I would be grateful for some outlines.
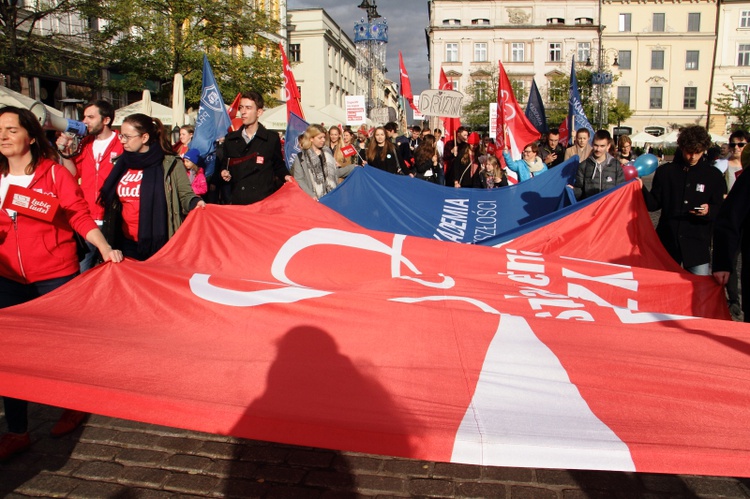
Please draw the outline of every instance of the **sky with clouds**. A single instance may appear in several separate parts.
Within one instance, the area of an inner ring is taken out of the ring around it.
[[[428,24],[428,0],[375,0],[378,13],[387,20],[389,38],[386,63],[388,71],[386,77],[398,83],[399,77],[398,52],[402,51],[405,66],[410,78],[414,95],[419,95],[423,90],[428,89],[428,79],[429,69],[425,31]],[[287,0],[287,9],[323,8],[334,21],[348,34],[350,39],[354,40],[354,24],[367,15],[366,11],[358,8],[362,0]]]

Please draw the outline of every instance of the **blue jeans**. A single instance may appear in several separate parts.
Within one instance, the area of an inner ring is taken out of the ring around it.
[[[80,267],[80,273],[84,273],[85,271],[89,270],[94,267],[99,256],[98,248],[86,240],[86,244],[89,249],[89,251],[79,263]]]
[[[56,289],[76,277],[78,272],[68,276],[25,284],[0,277],[0,309],[25,303]],[[7,397],[3,397],[5,415],[9,431],[13,433],[25,433],[28,429],[28,401]]]

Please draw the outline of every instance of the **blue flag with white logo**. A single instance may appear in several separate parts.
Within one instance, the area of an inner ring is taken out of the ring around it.
[[[199,109],[196,120],[195,131],[190,147],[198,149],[205,168],[205,174],[208,178],[214,173],[215,165],[215,142],[226,135],[231,124],[224,102],[207,58],[204,53],[203,64],[202,89]]]
[[[532,84],[526,109],[525,114],[534,127],[542,134],[548,133],[549,129],[547,123],[546,114],[542,98],[536,83],[532,78]]]
[[[573,138],[578,129],[585,128],[589,130],[589,142],[593,142],[594,131],[592,126],[585,115],[578,86],[575,70],[575,58],[573,58],[571,67],[568,114],[569,126],[569,133]]]
[[[284,152],[287,169],[291,172],[294,160],[301,150],[298,139],[306,130],[309,125],[306,121],[293,112],[290,112],[285,137]]]

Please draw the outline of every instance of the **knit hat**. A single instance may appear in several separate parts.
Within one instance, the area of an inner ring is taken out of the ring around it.
[[[187,159],[191,161],[193,163],[198,165],[200,154],[198,150],[198,149],[193,148],[191,149],[190,149],[184,154],[183,159]]]

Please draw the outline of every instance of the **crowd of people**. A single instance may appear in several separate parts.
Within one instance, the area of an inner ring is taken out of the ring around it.
[[[510,185],[510,171],[516,182],[524,182],[561,165],[564,161],[577,155],[579,162],[572,189],[577,199],[585,199],[626,182],[623,166],[638,160],[629,137],[620,136],[616,145],[608,131],[599,129],[591,138],[587,129],[578,130],[570,147],[563,148],[559,131],[554,128],[541,139],[523,146],[521,159],[513,159],[507,148],[500,150],[492,138],[460,126],[452,137],[443,138],[440,128],[433,131],[414,126],[403,136],[394,122],[376,128],[310,125],[299,138],[300,152],[287,170],[279,135],[263,126],[264,99],[257,91],[241,93],[239,111],[242,127],[227,134],[216,146],[216,174],[206,177],[198,150],[190,147],[195,128],[182,126],[177,144],[170,144],[162,122],[140,113],[127,116],[118,131],[113,130],[114,108],[108,101],[98,100],[85,105],[82,116],[89,134],[77,145],[63,133],[52,142],[31,111],[13,107],[0,108],[0,270],[0,308],[21,304],[51,291],[102,262],[120,262],[126,257],[144,261],[164,246],[192,210],[204,208],[208,202],[243,206],[263,200],[287,182],[294,182],[316,201],[332,190],[356,168],[366,165],[391,173],[456,188],[496,189]],[[738,317],[741,301],[745,318],[750,320],[750,268],[741,270],[742,297],[740,301],[737,253],[750,262],[750,231],[743,230],[750,224],[750,175],[740,175],[748,162],[741,160],[750,135],[740,130],[729,137],[728,151],[718,158],[708,156],[712,144],[705,127],[687,126],[680,131],[675,158],[655,171],[651,188],[641,187],[649,210],[661,212],[656,231],[669,254],[690,273],[713,276],[727,288],[730,311]],[[8,432],[0,438],[0,462],[24,450],[30,445],[26,401],[4,397]],[[42,199],[54,198],[59,207],[49,221],[15,209],[7,202],[11,191]],[[52,430],[54,437],[70,433],[85,419],[85,413],[66,410]]]

